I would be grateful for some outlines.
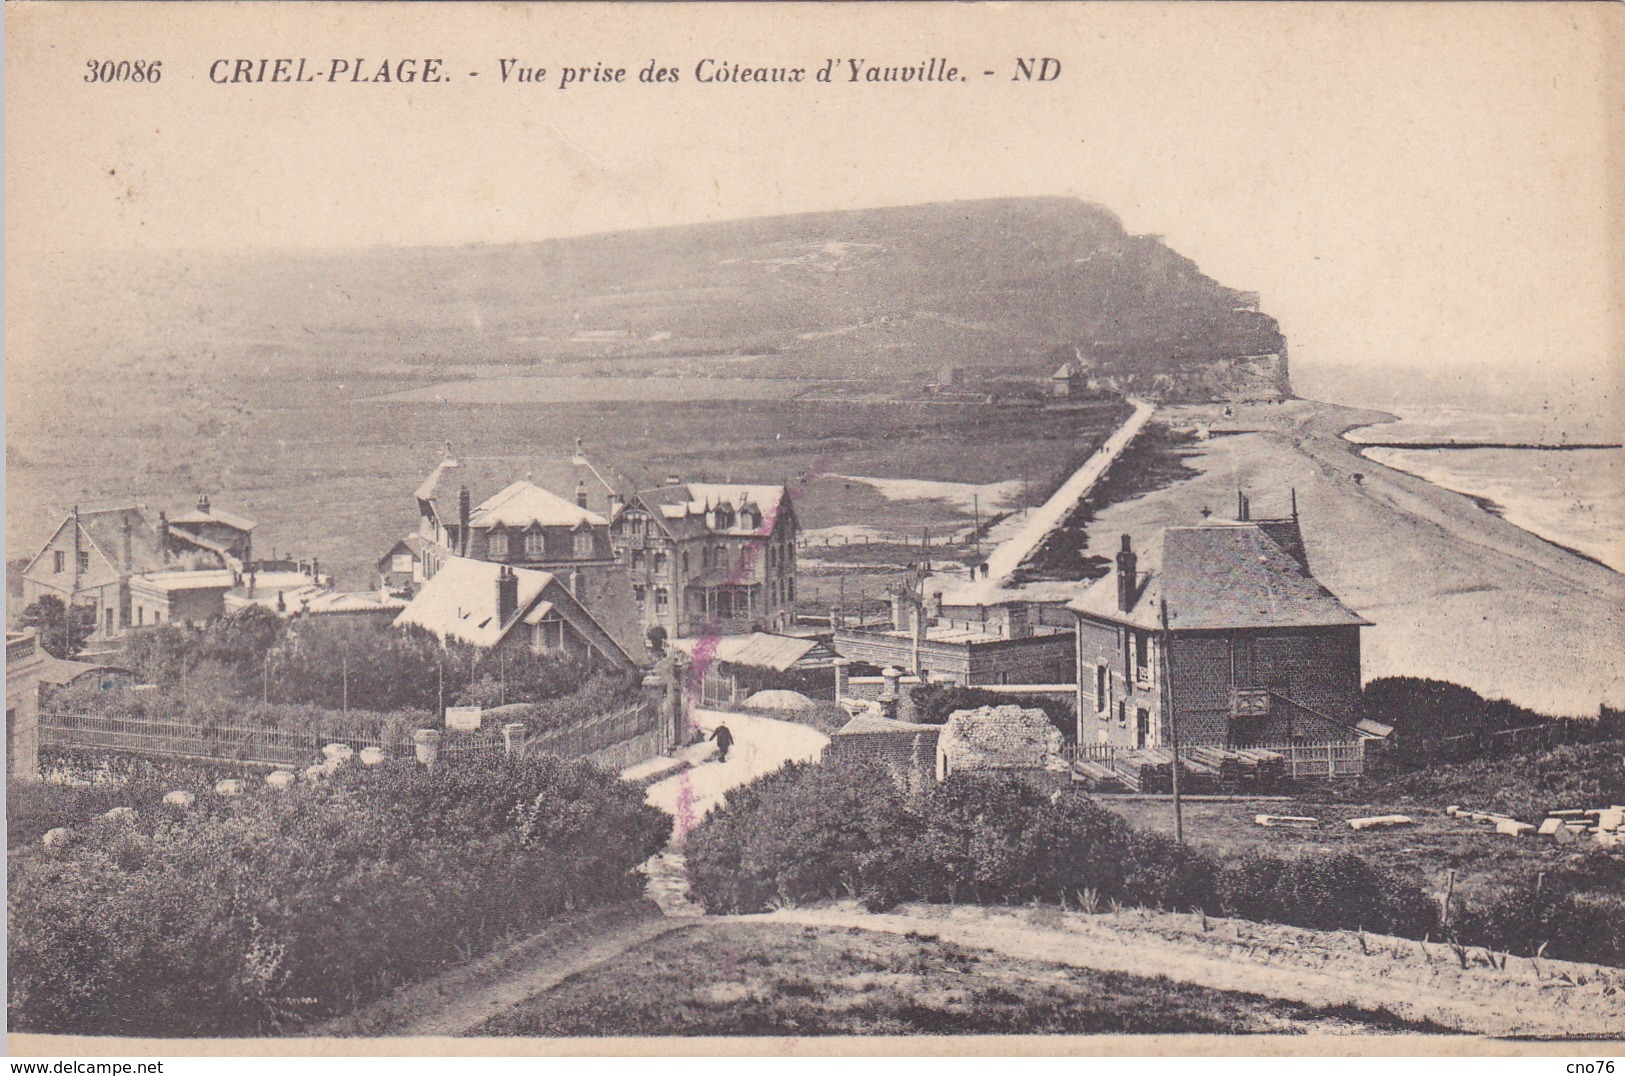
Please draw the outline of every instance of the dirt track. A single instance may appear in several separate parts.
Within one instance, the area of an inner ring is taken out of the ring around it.
[[[1463,1031],[1494,1036],[1590,1036],[1625,1033],[1625,971],[1561,962],[1508,957],[1503,968],[1488,966],[1501,955],[1471,949],[1464,970],[1455,951],[1446,946],[1377,935],[1314,931],[1235,920],[1212,919],[1204,931],[1200,916],[1138,911],[1091,915],[1048,909],[1001,909],[959,906],[906,905],[889,914],[870,914],[853,904],[785,910],[742,920],[915,933],[1016,957],[1140,975],[1163,975],[1183,982],[1317,1005],[1350,1005]]]

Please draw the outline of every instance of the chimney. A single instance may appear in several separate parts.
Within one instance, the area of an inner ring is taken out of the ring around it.
[[[200,494],[197,501],[197,510],[206,515],[210,514],[210,501],[207,494]]]
[[[161,562],[167,563],[170,554],[169,527],[166,513],[160,509],[158,528],[158,549]]]
[[[587,508],[588,497],[586,484],[584,480],[578,479],[576,490],[576,502],[577,506],[583,509]]]
[[[313,582],[320,584],[321,580],[321,576],[319,570],[319,558],[313,557],[311,563],[311,577]]]
[[[664,484],[668,486],[680,486],[682,482],[681,476],[676,473],[669,473]]]
[[[121,535],[121,561],[122,571],[127,574],[132,570],[133,562],[132,539],[132,524],[129,513],[125,513],[122,518]]]
[[[458,540],[459,544],[459,555],[466,556],[469,548],[469,534],[471,514],[471,497],[468,489],[466,485],[460,487],[458,500],[459,522]]]
[[[909,615],[909,602],[905,591],[902,587],[892,590],[892,626],[894,630],[899,631],[908,630],[910,626]]]
[[[1121,537],[1121,548],[1116,558],[1118,602],[1120,611],[1127,612],[1132,609],[1136,599],[1137,581],[1137,555],[1132,551],[1130,535],[1124,533]]]
[[[507,624],[517,614],[518,600],[518,585],[517,576],[510,567],[503,565],[499,570],[496,582],[497,622],[499,626]]]
[[[276,609],[278,613],[282,613],[286,611],[286,604],[283,590],[278,590],[276,598]]]
[[[617,515],[624,507],[625,503],[624,498],[619,491],[612,491],[609,495],[609,503],[611,516]]]
[[[1243,522],[1250,521],[1250,502],[1244,493],[1238,490],[1237,499],[1237,520]]]

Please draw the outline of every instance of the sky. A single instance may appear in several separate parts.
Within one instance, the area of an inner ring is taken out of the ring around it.
[[[1132,231],[1158,234],[1224,284],[1258,292],[1289,338],[1296,377],[1380,364],[1618,383],[1624,363],[1625,228],[1617,227],[1625,176],[1625,18],[1617,5],[1150,4],[1107,5],[547,6],[40,5],[7,10],[7,271],[49,273],[57,251],[503,243],[563,235],[814,210],[1019,195],[1072,195],[1110,207]],[[436,85],[214,85],[207,76],[214,60],[287,56],[324,69],[332,58],[440,57],[450,81]],[[700,85],[692,77],[699,59],[816,69],[829,59],[915,65],[938,56],[969,74],[963,83]],[[87,58],[163,58],[159,85],[85,83]],[[560,66],[625,66],[627,83],[557,87]],[[1062,74],[1045,84],[1010,79],[1018,56],[1059,59]],[[544,85],[500,82],[500,58],[549,69]],[[676,86],[636,82],[649,62],[679,70]]]

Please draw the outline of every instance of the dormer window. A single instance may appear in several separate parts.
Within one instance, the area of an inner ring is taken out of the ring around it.
[[[509,550],[509,539],[506,531],[494,528],[488,532],[488,555],[492,558],[504,558],[508,556]]]
[[[524,551],[526,556],[530,558],[539,558],[545,556],[546,550],[545,534],[540,528],[536,527],[527,532],[524,537]]]
[[[580,530],[574,536],[574,556],[579,559],[591,558],[594,553],[594,544],[592,532],[588,530]]]

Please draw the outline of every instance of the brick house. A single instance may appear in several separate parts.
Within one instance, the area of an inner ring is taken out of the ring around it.
[[[595,664],[627,670],[637,667],[633,657],[592,615],[560,577],[552,573],[455,556],[443,562],[393,622],[396,628],[420,627],[444,641],[457,640],[486,650],[523,649],[535,652],[554,651],[589,657]]]
[[[833,645],[843,658],[879,667],[894,666],[929,679],[975,685],[1038,683],[1070,683],[1076,653],[1071,628],[1044,624],[1039,607],[1020,599],[983,605],[944,606],[940,593],[915,602],[913,586],[907,584],[894,588],[891,628],[837,626]]]
[[[634,601],[645,628],[661,627],[670,638],[696,637],[711,631],[733,634],[781,630],[791,625],[796,594],[796,539],[800,527],[786,489],[780,485],[688,483],[672,480],[666,485],[634,496],[612,516],[611,542],[631,581]]]
[[[618,560],[610,536],[610,518],[622,508],[621,496],[580,453],[567,459],[539,457],[469,457],[444,459],[415,492],[419,520],[415,531],[399,540],[379,563],[381,588],[409,598],[422,590],[452,559],[468,559],[546,573],[558,578],[626,652],[649,661],[644,630],[628,577]],[[567,499],[554,490],[573,490]]]
[[[152,623],[150,615],[160,605],[149,587],[142,603],[131,592],[134,577],[223,570],[241,571],[252,555],[252,521],[212,509],[207,495],[200,497],[194,510],[172,519],[160,512],[156,527],[139,504],[98,510],[70,512],[23,571],[23,603],[30,604],[49,594],[69,605],[94,607],[97,627],[84,646],[87,653],[117,648],[125,631]],[[166,604],[164,620],[173,618]]]
[[[1349,741],[1386,734],[1388,728],[1361,718],[1360,629],[1368,624],[1313,578],[1295,512],[1291,518],[1168,528],[1147,551],[1145,569],[1126,534],[1113,573],[1095,582],[1068,607],[1076,617],[1078,742],[1137,747],[1166,745],[1171,738],[1164,718],[1171,698],[1181,745],[1233,746],[1293,741]],[[1164,658],[1170,682],[1164,683]]]

